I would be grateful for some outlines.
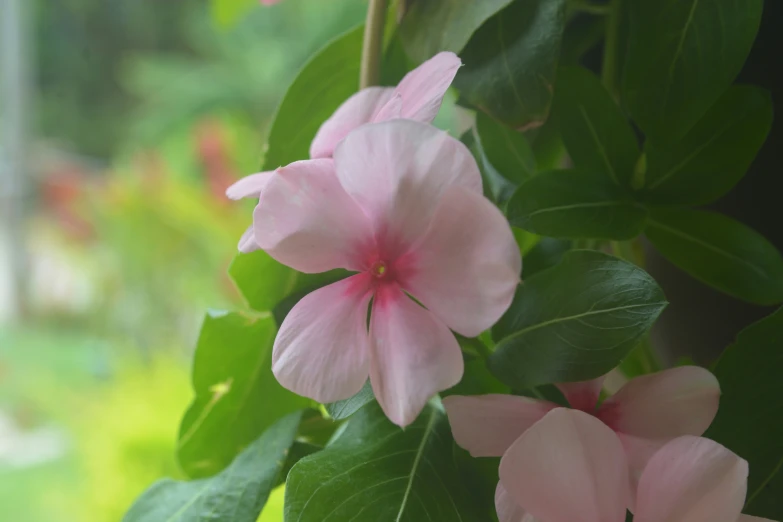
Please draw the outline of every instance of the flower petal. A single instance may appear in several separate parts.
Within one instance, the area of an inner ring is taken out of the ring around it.
[[[402,96],[396,92],[392,97],[377,113],[373,118],[373,122],[381,122],[401,118],[402,108]]]
[[[394,88],[378,87],[369,87],[354,94],[339,107],[331,117],[322,124],[311,143],[310,152],[311,158],[327,158],[331,157],[337,144],[352,131],[364,124],[372,122],[381,109],[391,100],[394,94]]]
[[[535,522],[535,519],[520,506],[516,502],[507,492],[499,481],[495,494],[495,504],[499,522]]]
[[[684,366],[666,370],[632,379],[615,394],[604,402],[599,410],[598,416],[617,431],[638,437],[650,439],[666,440],[683,435],[702,435],[717,414],[720,391],[717,379],[707,370],[694,366]]]
[[[282,386],[298,394],[323,403],[346,399],[356,394],[366,382],[369,371],[369,341],[366,322],[368,306],[371,296],[370,275],[359,274],[318,289],[301,299],[287,315],[281,326],[274,343],[272,362],[273,373]]]
[[[452,395],[444,398],[443,402],[450,422],[454,438],[458,445],[467,450],[475,457],[502,456],[515,440],[553,408],[558,407],[553,403],[512,395],[491,394],[478,396],[466,396]]]
[[[254,229],[252,225],[243,233],[240,239],[238,245],[238,250],[242,253],[248,253],[261,249],[255,241],[254,234]]]
[[[451,186],[463,186],[481,194],[481,177],[475,160],[463,144],[432,126],[408,120],[398,120],[366,125],[353,132],[342,141],[335,151],[337,174],[342,185],[371,219],[380,244],[386,244],[387,255],[399,254],[426,232],[442,194]]]
[[[604,381],[606,376],[602,376],[593,380],[568,383],[559,383],[555,385],[564,395],[571,407],[584,411],[588,413],[594,411],[597,404]]]
[[[280,262],[302,272],[311,273],[327,271],[335,268],[360,269],[365,249],[370,248],[373,241],[369,222],[360,209],[341,187],[334,173],[333,161],[329,159],[298,161],[277,170],[277,174],[267,184],[254,212],[254,236],[259,246]]]
[[[240,179],[226,189],[226,196],[232,200],[236,200],[244,198],[257,198],[275,173],[274,171],[267,171],[246,176]]]
[[[716,442],[701,437],[685,436],[670,441],[651,458],[640,479],[636,505],[635,522],[736,522],[739,516],[746,497],[748,468],[747,462]]]
[[[395,91],[401,95],[403,100],[402,113],[403,118],[429,123],[434,120],[440,108],[443,98],[463,62],[453,52],[440,52],[407,74],[401,81]]]
[[[435,316],[408,297],[394,283],[380,287],[376,292],[370,322],[371,349],[370,372],[371,384],[377,400],[391,421],[403,427],[411,423],[434,394],[457,384],[463,375],[463,361],[460,348],[453,334]]]
[[[520,280],[521,264],[520,252],[510,227],[502,213],[483,196],[462,187],[450,187],[443,196],[426,234],[409,253],[401,258],[398,264],[400,285],[426,306],[452,329],[468,337],[474,337],[494,324],[510,306]]]
[[[628,495],[627,462],[620,442],[611,429],[594,417],[578,410],[556,408],[525,432],[507,451],[500,463],[500,479],[504,487],[525,510],[538,520],[549,522],[624,522]]]

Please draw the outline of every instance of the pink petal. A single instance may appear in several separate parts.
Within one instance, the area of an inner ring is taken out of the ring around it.
[[[399,94],[394,94],[392,98],[381,108],[373,118],[373,122],[380,122],[394,119],[398,119],[401,117],[402,109],[402,96]]]
[[[273,5],[278,3],[282,0],[260,0],[260,3],[263,5]]]
[[[584,411],[588,413],[594,411],[599,399],[605,376],[602,376],[593,380],[577,382],[555,384],[564,395],[571,407]]]
[[[599,411],[599,417],[617,431],[639,437],[650,439],[666,440],[683,435],[701,435],[711,423],[717,412],[720,393],[718,381],[708,370],[694,366],[683,366],[632,379],[613,396],[604,402]]]
[[[617,431],[616,433],[622,444],[628,460],[629,470],[629,478],[630,496],[628,508],[631,512],[635,512],[636,498],[636,493],[638,490],[638,482],[645,467],[650,458],[671,439],[657,440],[649,439],[628,435]]]
[[[398,262],[400,285],[413,295],[452,329],[465,336],[474,337],[494,324],[509,307],[520,280],[521,264],[520,252],[508,222],[499,210],[481,195],[462,187],[450,187],[442,197],[426,234],[412,251]]]
[[[746,496],[748,468],[747,462],[716,442],[701,437],[685,436],[669,442],[651,458],[640,479],[634,522],[737,522]]]
[[[331,157],[337,144],[352,131],[362,125],[373,121],[378,113],[392,98],[394,94],[394,88],[376,87],[369,87],[358,92],[346,100],[328,120],[322,124],[311,144],[310,151],[311,158],[326,158]]]
[[[535,522],[535,519],[520,506],[516,502],[508,493],[499,481],[496,489],[495,498],[495,504],[499,522]]]
[[[518,396],[498,394],[476,396],[466,396],[452,395],[444,398],[443,402],[450,422],[454,438],[458,445],[467,450],[475,457],[502,456],[515,440],[549,411],[557,406],[553,403]]]
[[[362,211],[344,191],[336,178],[331,158],[296,162],[277,170],[277,174],[267,184],[254,212],[254,231],[256,243],[278,261],[302,272],[310,273],[321,272],[336,268],[359,270],[364,260],[364,250],[372,248],[373,239],[369,223]]]
[[[408,73],[402,80],[395,91],[401,95],[403,100],[402,117],[427,123],[433,121],[439,111],[443,98],[463,62],[453,52],[441,52]]]
[[[349,398],[358,392],[366,382],[369,372],[368,352],[369,342],[366,321],[371,292],[370,276],[361,273],[314,291],[300,300],[287,315],[281,326],[274,343],[272,363],[273,372],[280,384],[298,394],[325,403]]]
[[[267,171],[249,175],[240,179],[226,189],[226,196],[232,200],[236,200],[244,198],[257,198],[275,173],[274,171]]]
[[[240,239],[238,245],[238,250],[243,253],[248,253],[261,249],[255,241],[253,225],[251,225],[243,234]]]
[[[442,322],[407,296],[394,284],[380,286],[375,296],[370,323],[371,347],[370,374],[371,384],[377,400],[390,420],[396,424],[403,427],[411,423],[433,395],[458,383],[463,373],[463,361],[460,348],[454,336]]]
[[[628,497],[627,462],[620,442],[611,429],[594,417],[578,410],[556,408],[525,432],[507,451],[500,463],[500,481],[516,502],[536,519],[548,522],[624,522]]]

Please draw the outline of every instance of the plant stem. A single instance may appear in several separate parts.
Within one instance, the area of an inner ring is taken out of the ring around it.
[[[616,98],[617,92],[617,61],[618,39],[619,30],[621,19],[621,0],[611,0],[609,7],[610,9],[606,21],[606,30],[604,44],[602,75],[603,82],[608,91]]]
[[[387,0],[370,0],[366,19],[361,62],[360,77],[360,88],[365,88],[379,84],[383,37],[387,7]]]

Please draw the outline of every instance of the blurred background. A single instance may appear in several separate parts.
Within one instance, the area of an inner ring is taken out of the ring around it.
[[[327,40],[363,21],[367,2],[360,0],[295,0],[264,9],[256,0],[0,0],[0,520],[11,522],[117,522],[140,491],[162,475],[181,477],[173,456],[179,421],[191,399],[189,380],[191,353],[205,309],[242,306],[226,272],[251,208],[227,202],[223,190],[237,178],[257,170],[263,158],[264,133],[283,92],[305,60]],[[262,520],[280,522],[282,499],[278,493],[262,516]]]

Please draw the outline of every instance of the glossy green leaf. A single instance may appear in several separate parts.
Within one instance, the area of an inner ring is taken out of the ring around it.
[[[536,160],[529,143],[523,134],[513,130],[483,113],[478,113],[476,117],[476,129],[480,137],[481,145],[487,160],[504,178],[515,184],[519,184],[533,177],[536,173]]]
[[[516,184],[503,177],[490,163],[486,157],[479,135],[474,127],[463,134],[461,141],[468,147],[477,163],[482,177],[484,195],[502,209],[507,201],[511,196],[516,188]]]
[[[658,143],[673,142],[684,134],[719,98],[738,74],[753,44],[760,22],[763,0],[635,0],[628,3],[630,21],[627,53],[623,69],[622,92],[624,100],[635,121],[648,136]]]
[[[683,209],[656,208],[652,210],[645,233],[654,246],[670,261],[702,282],[740,299],[759,304],[773,304],[783,301],[783,258],[773,245],[757,232],[746,226],[725,216],[716,213]]]
[[[455,79],[455,84],[464,100],[513,128],[519,130],[540,126],[548,118],[564,23],[564,0],[517,0],[488,20],[476,32],[460,55],[464,63]]]
[[[420,63],[430,58],[440,51],[450,51],[458,53],[462,50],[474,32],[491,16],[509,4],[513,0],[483,0],[479,2],[467,2],[463,0],[447,0],[431,1],[427,0],[412,3],[400,26],[401,36],[408,54]]]
[[[529,277],[519,289],[510,308],[492,330],[493,336],[497,341],[496,351],[489,358],[489,369],[502,381],[517,390],[550,383],[588,380],[604,374],[616,366],[647,332],[667,303],[662,291],[648,274],[633,264],[596,251],[576,250],[565,254],[558,265]]]
[[[342,420],[351,416],[367,404],[375,400],[375,398],[369,379],[359,392],[353,396],[345,400],[339,401],[325,405],[326,410],[334,420]]]
[[[265,433],[242,452],[227,469],[213,477],[187,482],[164,479],[154,484],[138,498],[124,518],[122,522],[210,522],[214,521],[255,522],[261,511],[282,470],[289,449],[294,441],[301,414],[292,413],[272,425]]]
[[[523,258],[523,268],[522,277],[523,281],[535,274],[558,264],[561,260],[563,255],[572,248],[572,242],[568,240],[557,239],[548,237],[543,237],[538,242]]]
[[[772,101],[768,92],[760,88],[749,86],[736,86],[730,88],[699,122],[680,140],[673,144],[660,146],[648,143],[647,150],[647,170],[645,174],[645,187],[641,197],[650,202],[669,204],[701,204],[708,203],[727,193],[744,175],[766,138],[771,127],[773,115]]]
[[[309,158],[309,150],[311,142],[320,126],[344,101],[358,90],[359,67],[363,32],[363,27],[358,27],[330,42],[305,65],[289,88],[279,107],[270,131],[263,170],[272,170],[295,161]]]
[[[772,315],[748,327],[739,334],[735,343],[726,349],[715,366],[713,372],[719,380],[721,391],[720,407],[717,416],[705,435],[727,447],[749,462],[748,492],[743,513],[775,520],[783,520],[783,423],[780,418],[783,407],[780,373],[783,362],[783,308]]]
[[[181,424],[177,455],[183,470],[191,477],[210,476],[225,468],[242,450],[281,417],[310,405],[310,400],[298,396],[281,387],[273,376],[271,369],[271,351],[277,328],[270,313],[256,314],[212,312],[204,320],[195,355],[193,374],[193,385],[196,397],[186,413]]]
[[[507,204],[507,215],[511,224],[538,234],[561,238],[587,238],[620,240],[633,238],[642,232],[647,212],[642,205],[634,201],[602,174],[588,171],[563,170],[542,173],[520,186]]]
[[[229,274],[250,308],[260,311],[271,311],[280,301],[294,290],[298,276],[297,272],[271,258],[266,252],[260,250],[246,254],[241,253],[236,256],[229,267]]]
[[[627,119],[598,78],[591,72],[580,67],[564,67],[559,70],[555,94],[554,112],[560,127],[564,142],[571,158],[577,168],[605,173],[617,185],[629,186],[640,152],[636,137]]]
[[[480,516],[474,492],[468,491],[460,480],[452,454],[453,440],[446,416],[439,408],[431,405],[426,407],[418,419],[404,430],[389,422],[376,402],[365,406],[351,417],[343,434],[324,450],[301,460],[289,473],[286,488],[285,517],[287,521],[306,522],[358,522],[413,521],[452,522],[461,520],[480,522],[487,519]]]

